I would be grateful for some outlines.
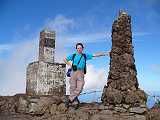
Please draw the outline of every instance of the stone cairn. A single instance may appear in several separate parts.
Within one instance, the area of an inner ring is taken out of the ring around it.
[[[108,78],[107,85],[104,86],[103,93],[101,99],[103,104],[105,105],[109,105],[118,106],[126,109],[127,110],[133,110],[133,107],[136,107],[136,110],[143,110],[140,108],[144,108],[146,106],[146,102],[147,98],[145,93],[137,87],[139,86],[137,78],[137,73],[135,64],[134,53],[132,42],[131,20],[131,16],[130,16],[125,12],[120,10],[118,19],[113,22],[112,29],[112,47],[110,55],[111,59],[110,60],[110,68]]]

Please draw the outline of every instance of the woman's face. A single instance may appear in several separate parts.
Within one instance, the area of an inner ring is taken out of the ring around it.
[[[77,51],[78,53],[82,53],[83,49],[81,45],[78,45],[77,47]]]

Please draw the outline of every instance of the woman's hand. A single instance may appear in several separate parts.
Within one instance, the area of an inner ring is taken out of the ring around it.
[[[66,60],[66,58],[65,56],[63,60],[65,63],[66,64],[71,67],[72,67],[72,62]]]

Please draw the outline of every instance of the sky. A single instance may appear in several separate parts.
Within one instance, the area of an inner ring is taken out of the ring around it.
[[[93,0],[23,0],[0,0],[0,76],[0,95],[13,95],[17,93],[25,93],[26,81],[26,68],[29,63],[38,60],[39,32],[46,28],[56,31],[56,45],[55,62],[63,62],[63,57],[74,52],[76,42],[83,42],[85,47],[85,52],[93,53],[101,51],[109,51],[111,48],[111,30],[113,21],[117,18],[119,10],[122,9],[126,11],[132,17],[132,29],[134,52],[135,62],[137,70],[137,75],[140,86],[140,88],[146,91],[151,92],[155,91],[160,93],[160,52],[159,54],[160,48],[159,32],[160,24],[159,25],[160,17],[160,0]],[[87,66],[87,73],[85,79],[84,91],[102,90],[107,81],[107,79],[109,68],[109,57],[105,56],[106,57],[96,58],[88,61]]]

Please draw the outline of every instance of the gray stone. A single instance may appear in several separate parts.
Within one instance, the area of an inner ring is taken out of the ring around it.
[[[57,113],[58,112],[57,109],[57,105],[56,104],[52,104],[52,106],[50,108],[50,113],[53,115]]]
[[[148,110],[145,108],[137,107],[133,107],[129,109],[129,112],[133,113],[142,114]]]
[[[136,120],[138,119],[141,120],[147,120],[146,117],[147,116],[141,115],[135,115]]]
[[[100,107],[98,109],[104,110],[108,110],[109,108],[110,107],[102,104],[98,106]]]
[[[28,105],[29,103],[26,98],[25,100],[24,97],[20,97],[18,103],[17,104],[17,108],[16,112],[23,113],[27,112],[28,110]]]
[[[112,115],[113,113],[113,111],[109,110],[103,110],[99,112],[99,114]]]
[[[114,110],[118,112],[125,113],[123,112],[127,112],[128,111],[124,108],[120,107],[115,107]]]
[[[116,89],[114,89],[110,87],[110,88],[107,89],[106,93],[107,95],[105,99],[107,102],[107,103],[116,104],[120,104],[122,101],[122,94],[120,93],[121,92]]]
[[[145,104],[141,104],[140,107],[143,108],[147,108],[147,105]]]
[[[31,98],[29,99],[28,99],[30,103],[39,103],[37,102],[41,99],[37,98]]]
[[[67,110],[67,108],[66,108],[64,103],[60,103],[62,104],[58,105],[57,110],[62,113],[66,112]]]
[[[126,104],[125,104],[121,105],[126,109],[127,109],[131,106]]]

